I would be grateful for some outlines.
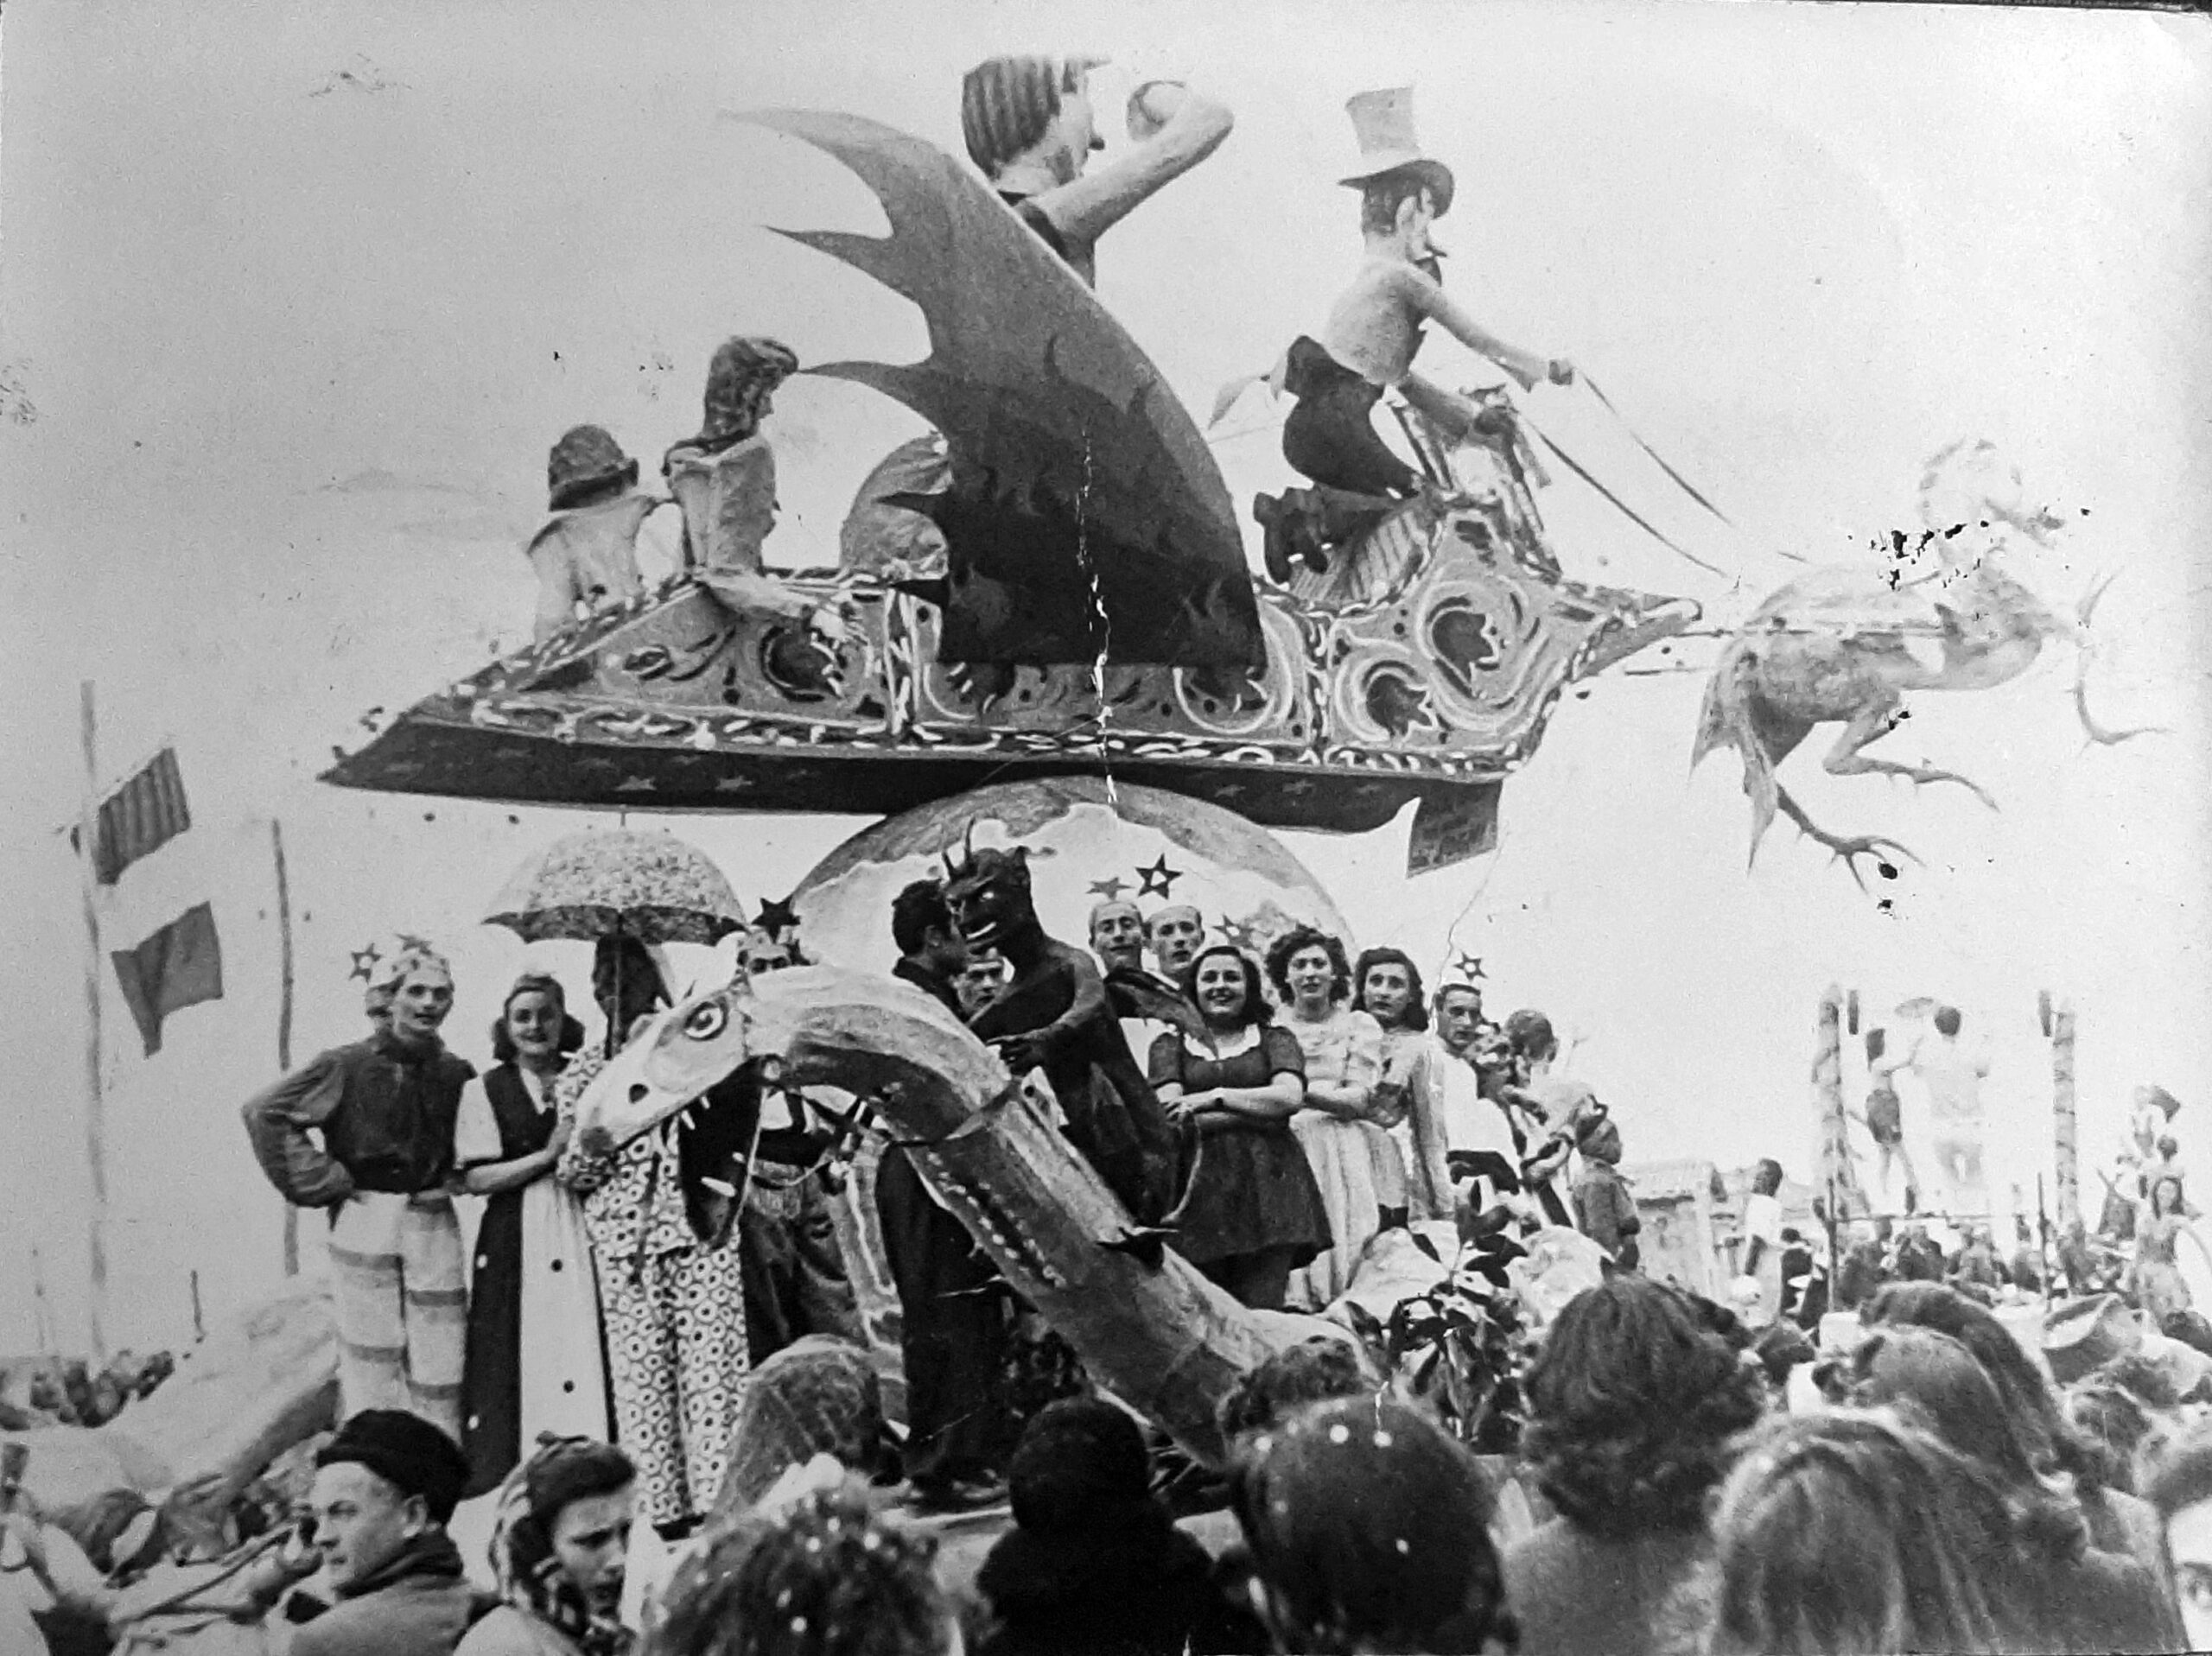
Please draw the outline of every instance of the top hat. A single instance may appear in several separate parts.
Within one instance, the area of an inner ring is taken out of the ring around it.
[[[603,485],[620,480],[634,485],[638,476],[638,461],[625,455],[616,440],[602,428],[582,424],[566,432],[550,451],[548,467],[549,511],[561,511]]]
[[[1413,109],[1413,87],[1400,87],[1360,92],[1347,102],[1360,152],[1359,166],[1338,181],[1345,187],[1362,187],[1376,177],[1400,171],[1414,171],[1427,187],[1434,199],[1435,215],[1440,218],[1448,213],[1454,195],[1454,178],[1449,168],[1422,153],[1417,136]]]

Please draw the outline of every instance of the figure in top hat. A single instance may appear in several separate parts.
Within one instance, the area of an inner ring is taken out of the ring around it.
[[[1431,225],[1450,211],[1456,188],[1451,169],[1421,152],[1414,130],[1411,87],[1358,93],[1348,104],[1362,160],[1339,183],[1361,192],[1360,221],[1367,255],[1359,273],[1334,304],[1319,339],[1303,335],[1291,346],[1275,376],[1297,401],[1282,432],[1285,459],[1318,488],[1255,501],[1255,512],[1266,529],[1268,572],[1284,581],[1294,551],[1314,568],[1326,567],[1320,549],[1348,541],[1417,490],[1417,474],[1382,441],[1370,416],[1384,390],[1395,389],[1445,435],[1454,440],[1488,433],[1487,411],[1411,371],[1426,324],[1432,320],[1466,346],[1502,367],[1526,390],[1541,381],[1571,384],[1573,365],[1524,350],[1493,335],[1444,292]]]
[[[645,588],[635,543],[649,515],[669,500],[638,488],[639,462],[626,454],[613,435],[597,425],[580,425],[567,431],[551,449],[548,462],[549,517],[524,549],[539,581],[533,641],[541,644],[575,623],[580,606],[585,613],[622,604],[639,596]]]

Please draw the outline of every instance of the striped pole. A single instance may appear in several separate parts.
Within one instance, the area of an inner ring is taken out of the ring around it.
[[[2051,1032],[2056,1215],[2062,1235],[2069,1234],[2080,1219],[2080,1204],[2075,1072],[2075,1016],[2070,999],[2057,1002]]]
[[[94,684],[89,680],[80,682],[80,740],[84,774],[79,846],[82,904],[87,944],[84,986],[86,1012],[85,1069],[85,1130],[90,1187],[88,1332],[92,1361],[105,1361],[104,1313],[107,1284],[106,1229],[107,1186],[102,1078],[101,951],[98,890],[99,795],[97,767]]]
[[[1847,1118],[1843,1086],[1842,1033],[1844,994],[1840,987],[1831,985],[1821,999],[1816,1022],[1816,1046],[1811,1076],[1813,1100],[1818,1123],[1815,1183],[1823,1193],[1830,1220],[1840,1222],[1852,1208],[1856,1187],[1847,1136]]]

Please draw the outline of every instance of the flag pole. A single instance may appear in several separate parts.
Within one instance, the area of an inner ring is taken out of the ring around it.
[[[101,948],[98,909],[99,807],[94,683],[80,681],[80,737],[85,774],[79,828],[80,885],[87,942],[85,982],[86,1013],[86,1139],[91,1192],[88,1323],[92,1359],[98,1362],[105,1360],[104,1316],[107,1282],[106,1226],[107,1183],[104,1137],[104,1106],[102,1083]]]
[[[289,1074],[291,1068],[291,1044],[295,969],[287,865],[280,822],[272,816],[270,826],[274,859],[280,948],[280,994],[276,1040],[279,1074]],[[299,1274],[298,1209],[289,1202],[283,1204],[282,1242],[283,1274],[289,1278]]]

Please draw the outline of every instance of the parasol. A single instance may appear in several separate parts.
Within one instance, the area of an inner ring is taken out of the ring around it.
[[[711,945],[747,924],[737,898],[720,870],[704,853],[664,830],[588,831],[565,837],[530,859],[512,876],[492,905],[484,923],[508,927],[525,942],[626,936],[648,944],[678,942]]]

